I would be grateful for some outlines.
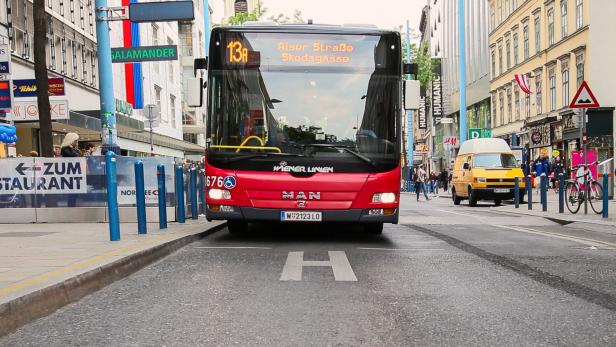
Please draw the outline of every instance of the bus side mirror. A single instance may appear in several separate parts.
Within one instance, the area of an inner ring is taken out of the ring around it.
[[[203,102],[203,92],[204,86],[202,78],[186,78],[186,99],[188,107],[201,107]]]
[[[405,110],[418,110],[420,107],[420,82],[417,80],[405,80],[404,87],[404,100]]]
[[[464,163],[463,165],[463,169],[466,170],[470,170],[470,164],[468,163]]]

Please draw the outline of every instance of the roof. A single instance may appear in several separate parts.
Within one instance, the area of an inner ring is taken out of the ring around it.
[[[395,33],[399,35],[397,31],[379,29],[374,26],[359,24],[337,25],[315,24],[277,24],[269,22],[258,23],[250,22],[242,25],[224,26],[213,28],[213,30],[232,31],[272,32],[299,33],[324,33],[347,34],[381,35]]]
[[[480,139],[474,139],[463,142],[457,155],[465,154],[482,153],[513,153],[510,147],[505,140],[497,138],[482,138]]]

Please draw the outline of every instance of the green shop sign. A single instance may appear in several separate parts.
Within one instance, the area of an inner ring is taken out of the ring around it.
[[[122,48],[111,48],[112,63],[128,63],[133,62],[156,61],[178,60],[177,45],[165,45],[163,46],[146,46]]]

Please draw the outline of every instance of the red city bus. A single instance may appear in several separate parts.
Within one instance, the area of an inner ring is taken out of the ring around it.
[[[362,27],[307,25],[252,25],[221,27],[212,29],[208,63],[207,104],[206,195],[208,220],[227,220],[230,232],[240,232],[246,229],[248,222],[266,221],[293,222],[355,222],[364,224],[367,232],[380,234],[384,223],[397,223],[399,206],[402,98],[402,64],[400,35],[396,32]]]

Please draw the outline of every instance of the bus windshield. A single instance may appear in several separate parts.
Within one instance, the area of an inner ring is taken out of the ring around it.
[[[399,161],[399,142],[397,118],[400,111],[400,39],[395,35],[348,35],[221,31],[212,35],[211,65],[208,90],[208,155],[210,159],[244,156],[249,160],[263,161],[266,155],[246,156],[251,153],[293,154],[306,160],[319,161],[330,160],[361,165],[371,162],[391,168]]]

